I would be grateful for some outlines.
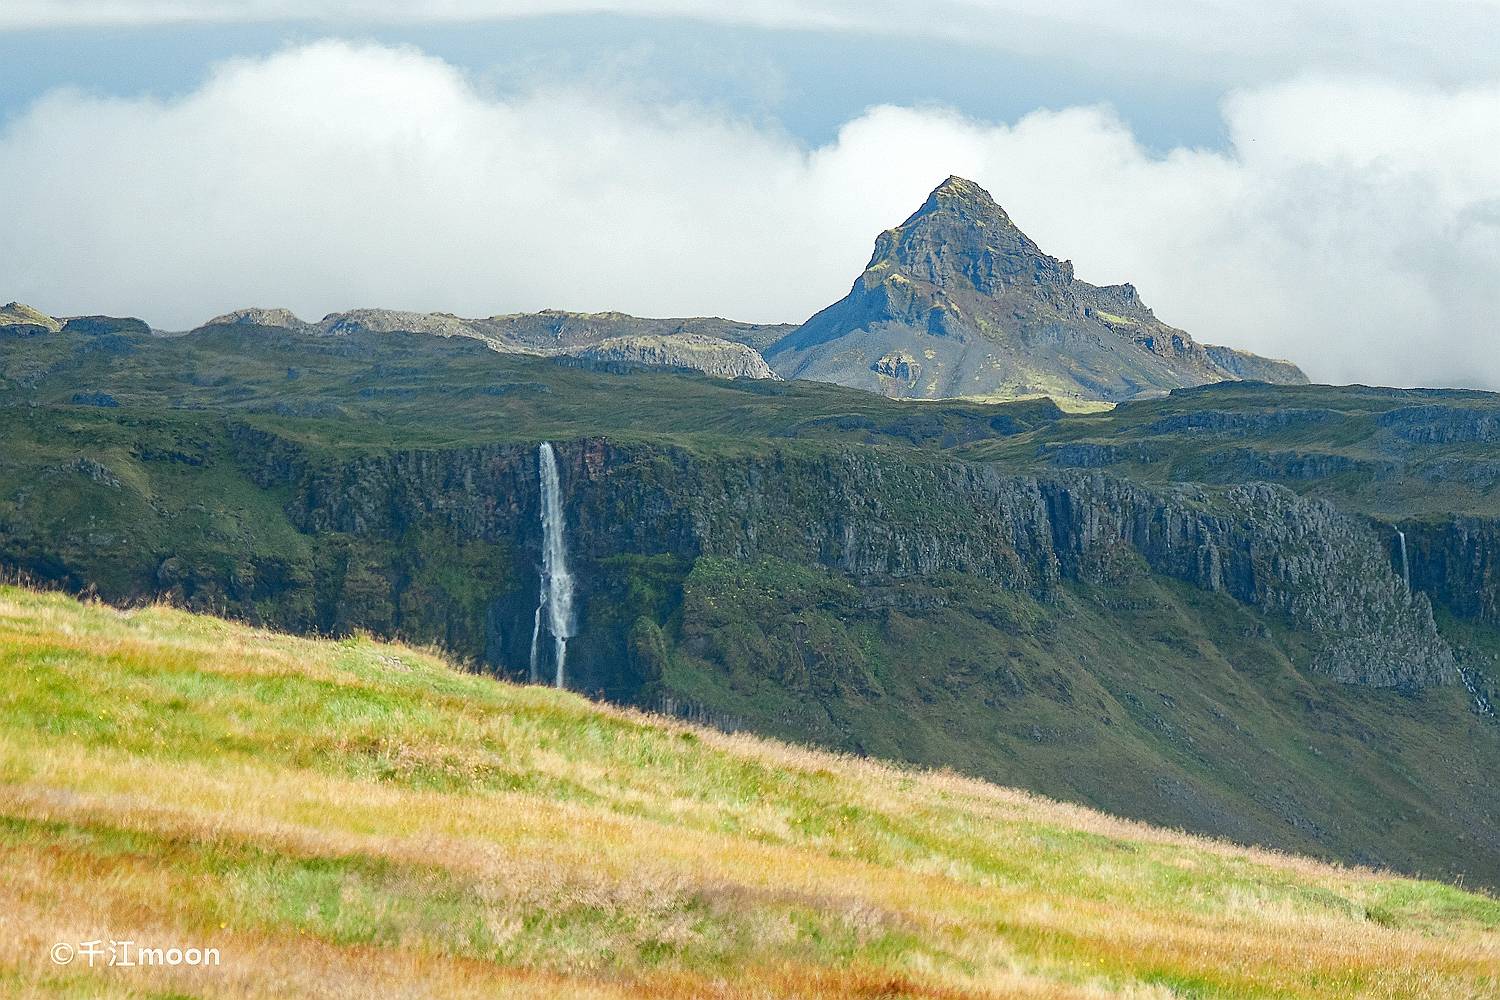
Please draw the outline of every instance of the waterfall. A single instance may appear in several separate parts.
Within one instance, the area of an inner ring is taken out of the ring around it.
[[[1405,534],[1402,530],[1398,529],[1396,531],[1401,567],[1402,579],[1410,590],[1410,577],[1406,538]]]
[[[538,659],[540,634],[542,622],[542,613],[546,595],[545,582],[543,582],[541,594],[534,618],[534,625],[530,649],[530,664],[529,679],[532,684],[538,683],[540,679]]]
[[[1473,701],[1474,709],[1480,716],[1493,717],[1495,712],[1493,707],[1470,674],[1463,666],[1459,665],[1456,669],[1461,682]]]
[[[539,601],[535,618],[531,649],[530,676],[533,683],[540,679],[540,636],[544,620],[554,642],[555,686],[562,689],[565,679],[566,643],[573,633],[573,579],[566,565],[565,529],[561,501],[561,490],[554,452],[550,443],[544,442],[540,445],[538,458],[543,536],[543,555]]]

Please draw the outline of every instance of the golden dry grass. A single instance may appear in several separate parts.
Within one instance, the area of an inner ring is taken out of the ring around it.
[[[1500,995],[1500,903],[1477,893],[1196,839],[948,774],[918,773],[593,705],[571,695],[460,674],[431,654],[365,640],[311,642],[157,608],[127,613],[9,587],[0,594],[0,986],[15,996],[1026,997],[1487,997]],[[219,948],[220,968],[58,967],[47,958],[51,944],[96,939]]]

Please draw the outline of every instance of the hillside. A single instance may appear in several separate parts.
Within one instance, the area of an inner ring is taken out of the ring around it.
[[[789,326],[741,323],[716,317],[644,318],[617,312],[581,313],[556,310],[468,319],[445,313],[420,313],[368,308],[329,314],[316,323],[306,322],[285,308],[245,308],[213,318],[203,328],[234,326],[277,328],[301,333],[341,337],[357,334],[417,333],[477,340],[496,351],[550,356],[569,356],[610,367],[649,367],[694,370],[722,378],[775,378],[758,351],[791,330]]]
[[[916,773],[601,707],[570,694],[458,673],[430,654],[362,639],[307,641],[159,608],[127,612],[6,586],[0,589],[0,758],[5,852],[0,853],[0,978],[18,995],[752,997],[1481,997],[1500,989],[1500,902],[1459,889],[1225,846],[1135,824],[947,774]],[[97,940],[219,949],[219,968],[108,968],[48,961],[53,943]]]
[[[1160,394],[1169,389],[1248,377],[1267,382],[1307,382],[1297,366],[1224,348],[1204,346],[1158,319],[1129,284],[1099,287],[1074,278],[1072,263],[1046,255],[983,189],[965,178],[949,177],[905,223],[880,235],[869,263],[847,296],[764,350],[765,358],[782,377],[827,381],[897,397],[932,398],[964,397],[1021,398],[1042,394],[1068,400],[1113,401]]]
[[[1121,815],[1303,853],[1500,887],[1500,805],[1490,789],[1500,762],[1500,528],[1493,443],[1500,400],[1492,395],[1222,383],[1078,417],[1049,404],[906,403],[819,383],[713,379],[646,371],[618,375],[485,348],[471,339],[359,331],[336,337],[237,323],[167,339],[95,323],[16,340],[0,358],[0,566],[121,604],[158,599],[306,634],[372,633],[440,646],[503,677],[527,677],[542,554],[537,443],[554,443],[576,616],[568,647],[569,685],[620,704],[664,709],[797,741],[964,772]]]

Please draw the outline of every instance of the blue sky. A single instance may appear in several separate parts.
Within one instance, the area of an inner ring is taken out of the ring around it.
[[[26,252],[0,257],[0,302],[15,297],[56,313],[123,312],[178,330],[240,305],[287,306],[310,316],[361,305],[485,314],[553,307],[797,322],[847,291],[879,230],[898,223],[949,172],[979,180],[1044,248],[1099,284],[1132,280],[1161,317],[1204,339],[1295,359],[1321,380],[1500,387],[1500,354],[1491,345],[1500,289],[1500,0],[1435,0],[1419,6],[1376,0],[1150,0],[941,0],[920,4],[867,0],[747,0],[734,6],[689,0],[446,0],[418,6],[393,0],[5,0],[0,15],[0,205]]]

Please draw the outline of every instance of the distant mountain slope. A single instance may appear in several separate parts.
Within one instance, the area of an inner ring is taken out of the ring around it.
[[[567,349],[594,345],[605,339],[626,336],[654,336],[693,335],[742,344],[758,351],[780,339],[795,328],[795,324],[754,324],[714,317],[658,318],[639,317],[617,312],[580,313],[555,310],[544,310],[540,312],[496,316],[479,322],[486,332],[508,341],[540,348],[557,347]]]
[[[13,301],[0,308],[0,335],[29,336],[58,331],[62,328],[62,322],[24,304]]]
[[[894,768],[591,704],[572,694],[463,674],[429,653],[359,638],[308,641],[157,607],[128,612],[0,586],[0,825],[0,959],[11,996],[667,998],[923,998],[945,1000],[1160,998],[1411,998],[1492,996],[1500,953],[1500,902],[1459,888],[1209,842],[956,776]],[[128,968],[86,962],[83,941],[131,942]],[[138,960],[141,948],[215,949],[181,965]],[[75,948],[72,962],[56,961],[58,942]]]
[[[879,236],[871,261],[849,294],[762,352],[782,377],[816,379],[901,397],[930,398],[969,396],[1012,398],[1041,394],[1068,399],[1119,401],[1175,388],[1240,378],[1243,371],[1273,381],[1306,382],[1295,366],[1221,348],[1210,349],[1156,318],[1129,284],[1098,287],[1074,278],[1072,264],[1044,254],[978,184],[952,176],[935,189],[921,208],[900,226]]]
[[[776,378],[757,351],[792,330],[792,326],[747,324],[715,317],[643,318],[617,312],[577,313],[553,310],[479,318],[465,318],[447,313],[424,313],[379,309],[359,309],[331,314],[313,324],[282,308],[244,308],[213,318],[207,325],[246,325],[281,328],[323,335],[408,332],[477,339],[497,351],[548,356],[565,355],[605,364],[689,369],[720,377],[739,378]]]

